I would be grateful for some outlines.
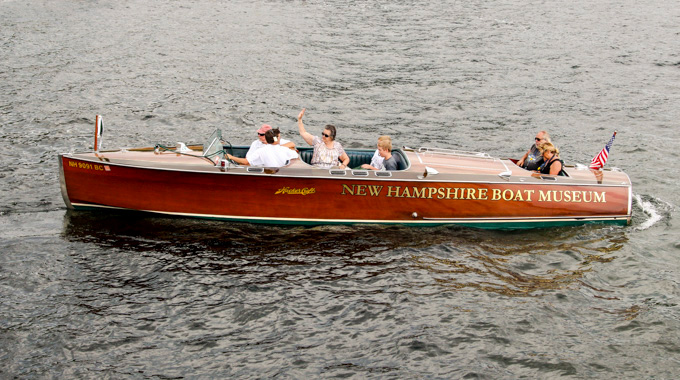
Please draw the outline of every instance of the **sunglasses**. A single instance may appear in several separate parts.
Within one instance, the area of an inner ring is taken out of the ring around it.
[[[265,134],[263,133],[258,133],[259,136],[265,136]]]
[[[322,136],[329,138],[332,137],[330,135],[323,133],[322,132]]]
[[[537,138],[535,138],[536,141],[540,141],[543,139]]]

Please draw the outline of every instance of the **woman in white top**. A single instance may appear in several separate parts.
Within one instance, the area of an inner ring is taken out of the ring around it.
[[[249,151],[246,158],[242,158],[227,154],[227,158],[241,165],[252,166],[275,167],[280,167],[285,166],[293,159],[298,157],[297,152],[288,148],[278,145],[274,145],[274,136],[271,129],[265,132],[265,139],[266,143],[262,147],[251,152]]]
[[[302,138],[310,145],[314,148],[311,164],[317,166],[324,168],[330,168],[338,165],[342,169],[346,169],[350,160],[340,143],[335,141],[336,133],[336,128],[331,125],[326,125],[321,138],[314,136],[306,131],[302,119],[306,110],[304,108],[298,116],[298,122],[299,132]]]

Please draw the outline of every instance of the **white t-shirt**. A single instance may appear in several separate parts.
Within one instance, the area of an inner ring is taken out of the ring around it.
[[[281,167],[286,165],[291,159],[298,158],[298,153],[288,148],[279,145],[263,144],[263,147],[255,150],[250,157],[246,157],[251,166],[277,167]]]
[[[247,153],[246,154],[246,158],[249,162],[251,161],[251,157],[254,152],[263,147],[267,145],[263,143],[258,139],[253,142],[250,147]]]
[[[384,159],[383,157],[379,155],[379,150],[378,152],[377,148],[372,158],[370,165],[374,167],[379,170],[380,170],[384,169]]]

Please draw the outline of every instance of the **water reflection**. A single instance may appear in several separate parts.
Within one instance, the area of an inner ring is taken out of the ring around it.
[[[276,254],[282,252],[288,254],[351,255],[369,250],[380,251],[402,246],[420,247],[433,244],[441,239],[441,232],[446,230],[430,229],[432,233],[424,234],[417,230],[388,226],[320,226],[314,227],[263,225],[194,219],[161,217],[153,215],[133,212],[91,212],[68,210],[64,218],[63,236],[69,240],[88,242],[104,247],[125,249],[130,248],[145,250],[154,250],[179,254],[194,254],[200,251],[210,251],[231,256],[245,256],[261,254]]]
[[[333,282],[344,280],[356,283],[374,277],[386,279],[386,284],[407,291],[444,292],[472,289],[512,296],[540,296],[552,291],[586,288],[598,298],[610,298],[609,291],[589,283],[585,276],[597,265],[605,265],[612,261],[628,240],[628,228],[605,226],[588,226],[517,231],[491,231],[451,227],[427,228],[410,228],[394,226],[327,226],[313,227],[257,225],[193,219],[169,218],[133,212],[86,212],[69,210],[65,215],[63,235],[67,240],[93,244],[101,249],[153,254],[163,270],[208,274],[228,273],[241,275],[243,281],[261,282],[263,275],[270,281],[280,280]]]
[[[541,296],[550,291],[575,290],[584,287],[595,293],[597,297],[606,298],[609,291],[589,284],[586,275],[597,264],[605,264],[611,262],[627,240],[627,228],[596,226],[584,226],[567,228],[511,232],[488,232],[485,240],[466,242],[449,248],[458,254],[423,254],[413,258],[415,266],[426,270],[432,274],[438,286],[448,289],[462,289],[467,288],[498,293],[508,296]]]

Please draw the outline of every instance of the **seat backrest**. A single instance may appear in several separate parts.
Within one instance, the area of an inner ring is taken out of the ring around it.
[[[348,167],[353,168],[357,168],[364,164],[370,164],[373,156],[373,152],[353,151],[346,151],[350,160]]]
[[[397,170],[404,170],[407,168],[407,164],[406,159],[402,154],[400,151],[393,150],[392,153],[395,158],[397,162]]]
[[[299,153],[300,157],[301,160],[308,164],[311,164],[311,160],[313,155],[313,149],[309,148],[301,148],[303,149],[299,149]]]
[[[346,153],[350,159],[348,167],[351,168],[357,168],[364,164],[370,164],[374,153],[374,151],[346,150]],[[392,153],[394,155],[397,162],[397,170],[403,170],[407,168],[407,164],[406,159],[400,150],[393,150]],[[311,165],[311,160],[313,156],[313,148],[301,148],[299,151],[300,159],[306,163]]]

